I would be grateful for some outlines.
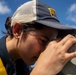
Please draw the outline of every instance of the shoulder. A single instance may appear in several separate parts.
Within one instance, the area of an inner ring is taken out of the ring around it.
[[[7,36],[2,36],[4,37],[0,38],[0,45],[4,43],[5,43],[6,37]]]
[[[5,36],[1,38],[0,41],[0,55],[3,53],[6,48],[6,43]]]

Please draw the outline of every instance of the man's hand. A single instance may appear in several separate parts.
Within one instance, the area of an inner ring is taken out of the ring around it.
[[[62,69],[67,62],[73,58],[75,58],[76,56],[76,52],[68,53],[69,48],[74,44],[76,43],[76,38],[75,37],[71,35],[67,35],[67,36],[63,38],[64,39],[57,41],[59,40],[55,40],[49,43],[47,47],[40,55],[36,63],[36,65],[34,69],[33,70],[30,75],[55,75],[62,70]]]

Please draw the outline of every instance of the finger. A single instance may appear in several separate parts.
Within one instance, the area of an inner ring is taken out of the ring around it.
[[[70,60],[74,58],[76,58],[76,52],[71,52],[73,53],[66,53],[65,58],[66,56],[66,60]]]
[[[53,41],[56,41],[58,43],[59,42],[63,39],[62,38],[58,38]]]
[[[69,49],[72,45],[76,43],[76,38],[69,38],[65,43],[62,48],[62,49],[66,51],[69,50]]]
[[[49,45],[52,44],[57,44],[57,40],[54,40],[50,42]]]
[[[70,35],[65,36],[59,43],[62,45],[64,45],[68,39],[69,40],[71,38],[75,38],[75,37],[69,34]]]
[[[53,40],[55,41],[48,42],[50,43],[46,46],[49,48],[49,47],[53,48],[57,45],[57,41]]]

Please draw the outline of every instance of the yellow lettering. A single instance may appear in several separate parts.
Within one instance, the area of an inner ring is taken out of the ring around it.
[[[56,18],[56,13],[54,9],[50,8],[47,9],[50,11],[51,16],[55,16]]]

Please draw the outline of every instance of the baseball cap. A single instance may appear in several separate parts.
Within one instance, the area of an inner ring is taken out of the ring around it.
[[[58,29],[65,30],[71,30],[76,29],[75,27],[69,26],[64,25],[60,23],[60,22],[57,18],[56,11],[52,8],[46,4],[42,2],[41,2],[38,0],[31,0],[33,1],[29,1],[20,6],[15,12],[12,17],[11,22],[11,26],[13,26],[16,22],[25,23],[32,22],[33,21],[41,24],[47,26]]]

